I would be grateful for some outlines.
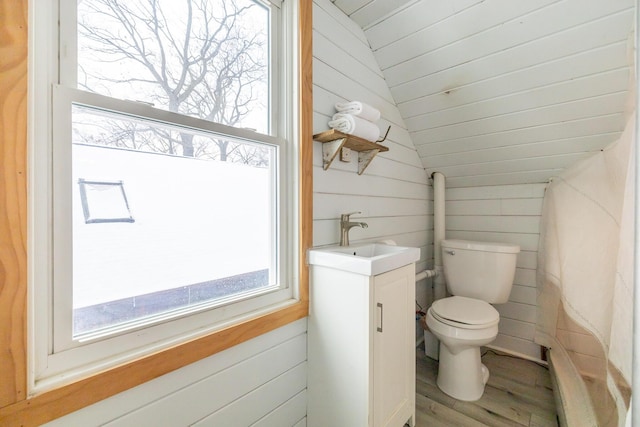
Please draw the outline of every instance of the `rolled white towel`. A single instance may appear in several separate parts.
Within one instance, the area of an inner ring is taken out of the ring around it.
[[[373,107],[365,103],[358,101],[351,101],[353,102],[341,103],[336,103],[335,107],[339,114],[340,113],[350,114],[362,118],[371,122],[376,122],[380,119],[381,115],[380,111]]]
[[[359,117],[348,114],[338,113],[333,115],[332,120],[328,122],[328,126],[344,133],[353,135],[374,142],[378,140],[380,136],[380,130],[377,125]]]

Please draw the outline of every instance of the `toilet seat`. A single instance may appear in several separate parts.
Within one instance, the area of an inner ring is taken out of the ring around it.
[[[435,301],[431,307],[431,312],[434,318],[447,325],[464,329],[481,329],[490,327],[499,323],[499,312],[487,302],[480,300],[458,296],[453,296]]]

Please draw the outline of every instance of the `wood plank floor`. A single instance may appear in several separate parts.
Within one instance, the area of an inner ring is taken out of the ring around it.
[[[416,427],[434,427],[499,426],[557,427],[557,417],[548,369],[533,362],[503,354],[492,350],[483,349],[482,361],[489,368],[490,377],[482,398],[475,402],[467,402],[459,401],[443,393],[436,385],[438,362],[425,356],[424,352],[417,349],[416,399]]]

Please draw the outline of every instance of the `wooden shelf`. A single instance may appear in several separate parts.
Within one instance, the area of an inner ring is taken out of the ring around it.
[[[376,155],[380,152],[390,151],[388,147],[351,135],[345,134],[334,129],[332,129],[312,136],[314,140],[323,143],[323,169],[327,170],[335,158],[342,148],[348,148],[354,151],[358,152],[358,175],[361,175]]]

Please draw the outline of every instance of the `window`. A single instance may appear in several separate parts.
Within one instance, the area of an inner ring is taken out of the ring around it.
[[[36,162],[44,168],[35,174],[35,232],[48,236],[35,250],[45,262],[36,271],[34,389],[41,390],[192,338],[296,301],[295,291],[297,242],[295,211],[294,106],[292,99],[293,56],[280,54],[292,44],[296,7],[273,0],[159,0],[61,0],[59,10],[49,10],[52,20],[60,19],[58,54],[49,56],[47,93],[51,100],[35,111],[51,126],[51,137],[41,131]],[[35,43],[49,43],[41,36]]]

